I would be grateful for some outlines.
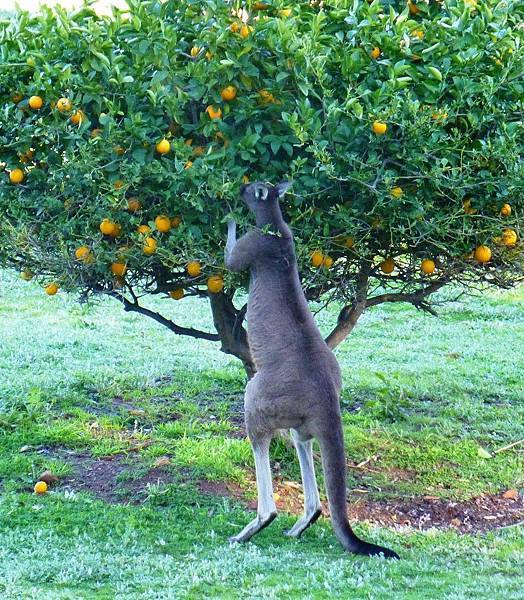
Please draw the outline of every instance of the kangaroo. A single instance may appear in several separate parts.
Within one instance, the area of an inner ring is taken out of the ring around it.
[[[341,385],[341,372],[336,358],[325,342],[313,318],[300,283],[292,233],[282,216],[279,201],[289,186],[288,182],[272,186],[258,182],[243,185],[240,190],[241,197],[255,216],[257,226],[237,241],[235,220],[228,221],[228,233],[225,254],[225,266],[232,271],[250,270],[250,278],[247,317],[249,344],[257,372],[246,386],[244,403],[246,428],[254,454],[258,495],[257,516],[230,542],[245,542],[272,522],[278,514],[274,500],[269,455],[270,441],[278,429],[290,429],[299,460],[305,501],[304,514],[285,535],[298,537],[321,516],[321,506],[315,474],[312,450],[313,438],[319,442],[330,510],[334,531],[345,549],[351,553],[399,558],[394,551],[359,539],[352,530],[347,517],[346,496],[346,466],[339,400]]]

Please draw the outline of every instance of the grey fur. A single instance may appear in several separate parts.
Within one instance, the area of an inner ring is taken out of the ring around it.
[[[246,428],[254,449],[259,497],[257,517],[231,541],[246,541],[272,521],[276,515],[269,468],[269,444],[278,429],[291,429],[299,454],[305,494],[305,514],[287,534],[298,536],[318,518],[320,507],[311,456],[311,439],[319,441],[332,521],[336,535],[347,551],[367,555],[378,554],[398,558],[394,551],[360,540],[353,532],[348,521],[346,507],[346,467],[339,401],[341,386],[341,374],[337,360],[326,344],[313,318],[300,283],[292,233],[282,216],[279,201],[289,184],[283,183],[273,187],[260,182],[241,187],[241,196],[255,216],[257,226],[237,241],[235,221],[228,222],[228,236],[225,253],[226,267],[234,271],[250,269],[250,279],[247,315],[249,345],[258,372],[247,384],[245,395],[245,414]]]

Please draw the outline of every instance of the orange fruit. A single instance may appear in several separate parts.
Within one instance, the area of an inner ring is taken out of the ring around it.
[[[41,108],[43,104],[43,99],[39,96],[30,96],[28,103],[31,108],[35,110],[37,110]]]
[[[166,139],[164,138],[156,144],[156,150],[159,154],[163,155],[169,153],[170,149],[170,142]]]
[[[70,117],[71,122],[76,125],[78,125],[82,123],[86,118],[84,111],[78,110]]]
[[[29,281],[34,278],[34,273],[30,270],[28,269],[23,269],[20,274],[20,278],[25,281]]]
[[[26,163],[30,161],[34,156],[34,152],[31,148],[25,152],[20,154],[19,156],[20,160],[20,162],[25,164]]]
[[[222,116],[222,110],[220,107],[209,105],[206,109],[206,111],[211,119],[220,119]]]
[[[178,227],[181,223],[182,222],[182,218],[179,216],[173,216],[175,217],[171,218],[171,227],[174,228]]]
[[[228,86],[227,86],[221,90],[221,96],[224,101],[231,101],[235,99],[237,94],[237,90],[235,86],[231,85],[230,85]]]
[[[224,286],[224,282],[222,276],[218,275],[215,275],[208,278],[207,283],[207,287],[210,293],[217,293],[221,292]]]
[[[377,120],[373,122],[372,127],[372,131],[377,135],[383,135],[386,133],[387,129],[387,124]]]
[[[138,233],[143,234],[143,235],[149,233],[151,230],[150,226],[149,226],[145,224],[141,224],[143,225],[139,225],[137,229]]]
[[[59,289],[59,285],[55,282],[48,284],[44,289],[46,294],[51,296],[55,295],[58,291]]]
[[[158,215],[155,219],[155,226],[157,230],[163,233],[168,233],[171,228],[171,221],[169,217],[165,215]]]
[[[388,258],[381,262],[379,266],[382,272],[386,274],[389,274],[393,272],[396,266],[394,260],[390,258]]]
[[[127,203],[127,208],[129,212],[136,212],[140,210],[141,210],[142,206],[140,201],[139,198],[135,197],[129,197]]]
[[[196,277],[200,275],[201,271],[201,264],[197,261],[190,261],[187,266],[186,268],[188,273],[191,277]]]
[[[440,112],[432,113],[432,114],[431,118],[436,121],[443,121],[448,117],[448,113],[443,111],[438,111]]]
[[[70,111],[72,108],[72,104],[70,100],[68,98],[62,97],[56,103],[56,107],[58,111],[63,112]]]
[[[107,218],[102,220],[99,226],[101,233],[108,236],[115,237],[117,234],[118,228],[116,223]]]
[[[185,140],[184,145],[189,146],[191,146],[193,141],[191,138]]]
[[[332,265],[334,261],[333,262],[333,258],[327,255],[323,257],[322,265],[327,269],[329,269]]]
[[[404,194],[403,189],[399,186],[392,188],[390,192],[391,196],[392,196],[398,199],[399,198]]]
[[[194,156],[201,156],[205,154],[205,148],[202,146],[198,146],[194,148],[193,153]]]
[[[491,261],[492,253],[490,248],[484,245],[481,245],[476,248],[474,252],[474,257],[476,261],[482,264]]]
[[[380,57],[381,53],[381,51],[379,47],[374,47],[371,52],[370,54],[372,58],[376,60],[377,59]]]
[[[23,96],[22,94],[17,92],[12,95],[12,102],[16,104],[20,102],[23,98]]]
[[[232,22],[229,28],[233,33],[237,33],[240,29],[241,25],[237,22],[233,22],[233,24]]]
[[[510,216],[512,211],[511,205],[507,203],[505,203],[502,207],[500,213],[501,216]]]
[[[248,26],[247,24],[243,24],[241,28],[240,29],[240,36],[245,39],[247,38],[252,30],[252,27]]]
[[[75,249],[75,258],[79,261],[83,261],[85,262],[89,260],[91,253],[91,251],[89,247],[85,246],[81,246]]]
[[[263,89],[259,91],[259,95],[263,104],[266,104],[275,102],[275,98],[272,93],[267,90]]]
[[[194,58],[197,57],[200,51],[200,48],[196,46],[193,46],[190,51],[190,56]]]
[[[249,181],[250,181],[248,176],[246,175],[245,174],[242,178],[242,183],[245,184],[249,183]]]
[[[431,259],[423,259],[421,263],[421,269],[423,273],[428,275],[432,274],[435,270],[436,266],[434,261]]]
[[[157,248],[157,242],[154,238],[150,237],[147,237],[144,241],[143,252],[147,255],[151,255],[155,253]]]
[[[176,289],[169,291],[169,295],[172,299],[179,300],[183,298],[184,296],[184,289],[182,288],[174,288]]]
[[[125,185],[124,181],[120,180],[116,180],[113,184],[114,189],[116,190],[120,190]]]
[[[317,268],[321,266],[323,264],[324,256],[322,252],[318,250],[313,251],[310,256],[312,265]]]
[[[14,168],[9,174],[9,178],[10,182],[14,184],[18,184],[22,182],[23,181],[25,176],[23,170],[19,168]]]
[[[119,156],[121,156],[125,153],[126,149],[121,146],[116,146],[113,148],[113,152]]]
[[[124,263],[119,262],[115,262],[111,264],[111,271],[115,276],[119,277],[123,277],[125,274],[127,270],[127,265]]]
[[[192,167],[193,163],[192,161],[187,161],[184,165],[184,169],[188,169]]]
[[[420,10],[416,5],[416,4],[410,1],[408,1],[408,5],[409,11],[410,14],[415,15],[419,13],[420,11]]]
[[[421,30],[414,30],[412,33],[412,35],[419,38],[419,40],[422,40],[424,37],[424,32]]]
[[[96,128],[92,130],[90,134],[90,137],[93,138],[99,137],[102,133],[102,129],[98,128]]]
[[[513,247],[516,245],[518,237],[517,238],[517,233],[512,229],[507,228],[503,230],[502,235],[502,243],[507,247]]]
[[[34,492],[37,494],[45,494],[48,490],[48,486],[46,482],[44,481],[39,481],[35,484],[34,488]]]

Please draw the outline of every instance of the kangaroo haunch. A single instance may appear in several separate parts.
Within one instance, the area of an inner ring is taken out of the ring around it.
[[[277,514],[274,500],[269,458],[270,441],[278,429],[289,428],[299,457],[305,500],[304,514],[288,532],[288,536],[298,536],[321,515],[321,507],[315,475],[312,451],[313,438],[319,441],[332,522],[337,536],[345,549],[354,553],[368,555],[383,554],[387,557],[399,558],[394,551],[359,539],[352,530],[347,517],[346,504],[346,466],[339,400],[341,385],[341,375],[337,360],[326,344],[315,322],[300,284],[292,233],[282,216],[278,201],[290,184],[282,183],[274,187],[257,182],[241,187],[241,196],[255,216],[257,227],[236,241],[236,225],[234,221],[228,222],[228,237],[225,252],[226,266],[233,271],[250,270],[249,298],[247,312],[248,338],[257,373],[247,385],[245,395],[245,413],[246,429],[254,451],[258,493],[257,517],[230,541],[243,543],[272,522]]]

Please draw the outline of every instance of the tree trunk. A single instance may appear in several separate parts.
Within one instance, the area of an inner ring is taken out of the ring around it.
[[[223,293],[215,294],[210,292],[209,297],[215,327],[220,339],[221,345],[221,351],[235,356],[241,360],[249,380],[256,374],[256,369],[251,355],[247,338],[247,333],[242,323],[245,311],[236,309],[234,305],[231,297]]]

